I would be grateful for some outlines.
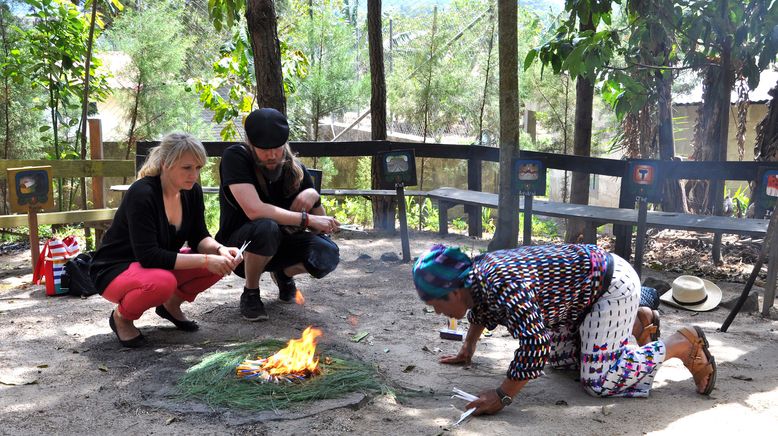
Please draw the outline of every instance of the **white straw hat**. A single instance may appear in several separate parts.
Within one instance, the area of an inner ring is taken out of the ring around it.
[[[721,289],[715,284],[707,280],[689,275],[681,275],[674,280],[671,286],[671,290],[663,294],[660,298],[660,300],[672,306],[692,311],[707,311],[715,309],[721,301],[722,297]]]

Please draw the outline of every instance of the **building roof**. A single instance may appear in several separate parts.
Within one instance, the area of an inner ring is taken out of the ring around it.
[[[763,70],[760,76],[760,80],[756,89],[749,91],[749,99],[750,103],[760,103],[764,104],[771,100],[770,94],[769,96],[768,91],[777,85],[778,81],[778,70],[773,69]],[[694,105],[702,102],[702,81],[700,80],[692,89],[689,93],[683,94],[673,94],[673,105]],[[733,90],[730,97],[731,103],[737,103],[737,92]]]

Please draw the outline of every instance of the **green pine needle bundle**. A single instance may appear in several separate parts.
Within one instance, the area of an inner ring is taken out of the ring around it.
[[[179,380],[178,391],[183,399],[197,399],[210,405],[256,411],[288,408],[292,404],[340,397],[351,392],[388,392],[388,387],[379,382],[377,373],[370,365],[337,357],[328,353],[322,353],[319,364],[321,371],[319,375],[297,383],[263,383],[257,380],[243,380],[236,377],[236,367],[244,360],[270,356],[285,346],[284,342],[273,340],[266,340],[261,342],[245,344],[231,351],[213,353],[205,356],[201,362],[187,370],[186,374]],[[326,365],[324,356],[330,357]]]

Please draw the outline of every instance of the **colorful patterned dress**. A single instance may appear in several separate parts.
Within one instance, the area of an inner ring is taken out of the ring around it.
[[[554,366],[580,366],[581,382],[587,392],[595,396],[647,396],[655,373],[665,354],[664,344],[659,340],[641,347],[627,343],[637,314],[640,295],[640,282],[636,273],[626,261],[593,245],[551,245],[523,247],[489,253],[476,258],[466,284],[473,292],[474,305],[468,315],[469,321],[493,330],[498,324],[505,326],[519,344],[506,376],[517,381],[538,378],[547,362]],[[606,272],[610,267],[613,271],[610,278]]]

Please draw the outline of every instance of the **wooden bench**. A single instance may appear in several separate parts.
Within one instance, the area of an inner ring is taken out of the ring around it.
[[[754,236],[764,236],[767,230],[768,220],[696,215],[653,211],[647,211],[647,227],[653,228],[685,230],[714,233],[736,234]],[[638,211],[634,209],[613,208],[598,206],[572,204],[533,200],[532,209],[533,214],[563,218],[582,218],[587,224],[584,239],[586,243],[596,243],[595,231],[598,226],[609,223],[633,226],[638,223]],[[439,204],[440,233],[444,235],[447,230],[448,209],[458,204],[498,208],[498,194],[473,191],[445,187],[430,191],[426,194]],[[522,198],[518,210],[524,212],[524,203]]]

